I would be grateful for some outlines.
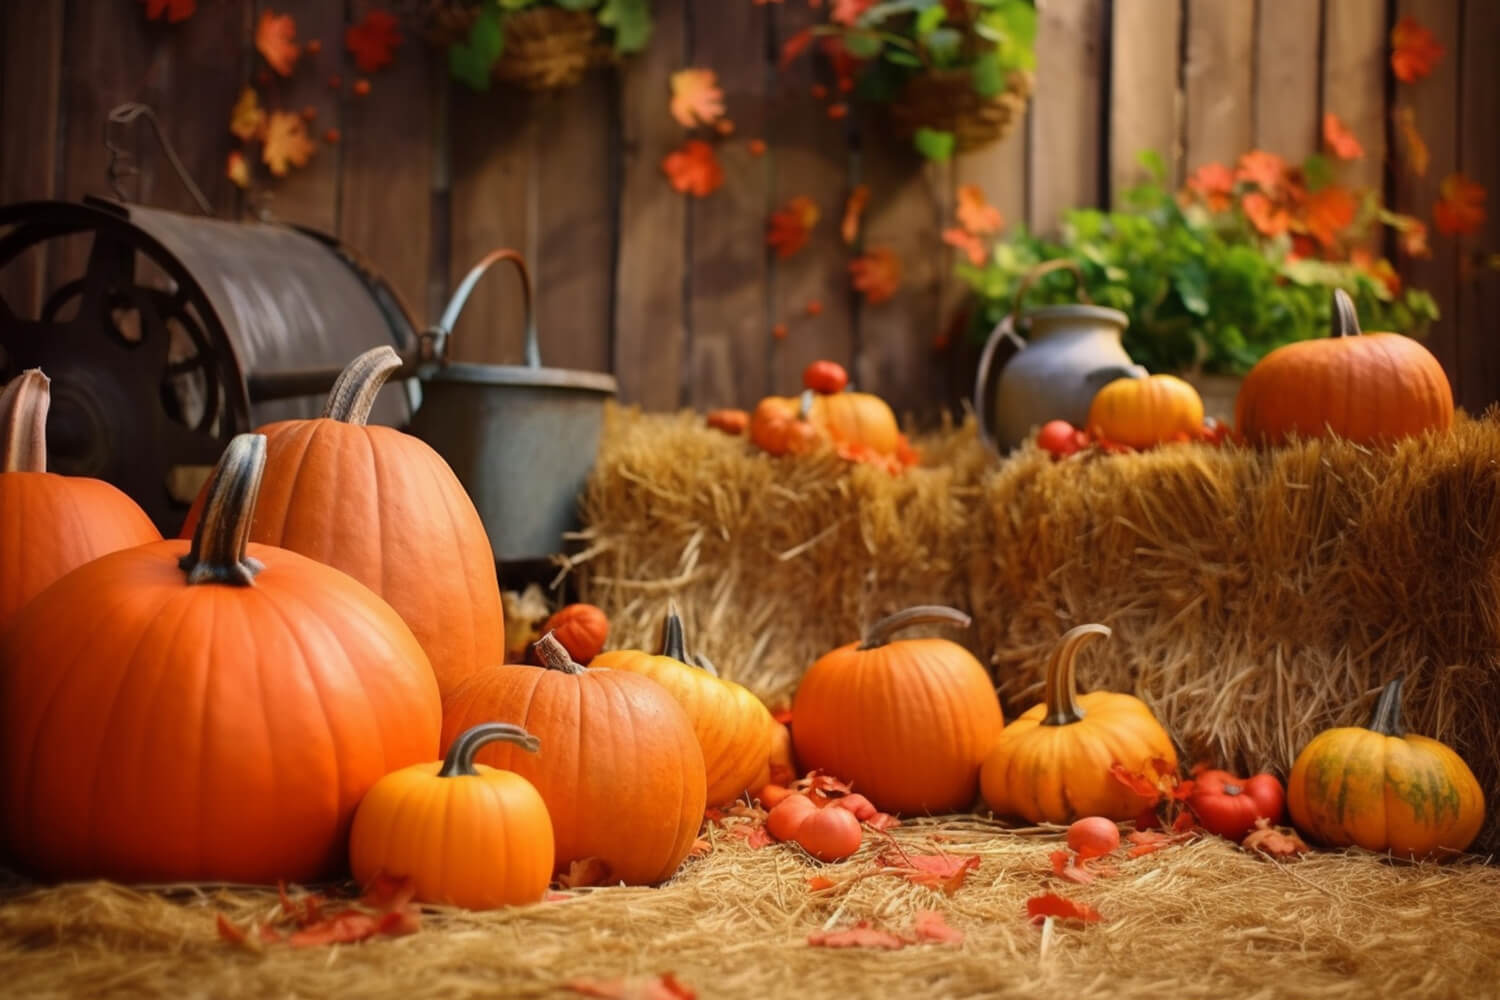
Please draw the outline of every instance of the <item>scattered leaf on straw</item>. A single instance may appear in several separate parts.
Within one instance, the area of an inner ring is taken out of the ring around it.
[[[257,93],[253,88],[245,86],[231,112],[230,132],[244,142],[259,138],[265,129],[267,117],[264,109],[260,106]]]
[[[376,875],[364,889],[360,900],[362,904],[376,909],[382,912],[390,912],[401,908],[412,902],[415,896],[416,886],[414,880],[407,876],[393,876],[382,871]]]
[[[557,880],[559,886],[565,889],[607,885],[612,881],[612,873],[607,863],[598,857],[590,857],[575,860],[570,863],[568,872],[559,876]]]
[[[670,78],[671,101],[670,110],[673,117],[683,126],[689,128],[699,124],[711,125],[724,114],[723,94],[718,84],[716,74],[712,69],[688,68],[673,73]]]
[[[880,853],[875,862],[887,873],[902,877],[915,884],[938,890],[950,895],[961,887],[969,871],[977,870],[981,862],[978,855],[959,856],[940,854],[910,854],[897,848]]]
[[[275,72],[284,77],[291,75],[301,51],[296,41],[296,26],[294,18],[288,14],[277,15],[271,9],[264,9],[261,14],[256,31],[255,42],[256,48]]]
[[[246,189],[250,186],[251,175],[248,162],[240,150],[233,150],[228,155],[226,166],[226,177],[239,188]]]
[[[963,229],[974,235],[985,235],[997,232],[1004,226],[1004,219],[998,209],[988,203],[983,190],[976,185],[963,185],[958,188],[957,218]]]
[[[674,974],[667,972],[653,977],[633,977],[626,979],[614,979],[578,978],[563,984],[563,988],[580,995],[608,1000],[696,1000],[697,994],[694,989],[676,978]]]
[[[689,850],[687,857],[692,858],[699,858],[707,856],[711,852],[712,848],[710,842],[703,838],[697,838]],[[715,426],[711,421],[709,426]]]
[[[1309,847],[1293,829],[1273,826],[1266,818],[1257,818],[1255,829],[1245,836],[1241,845],[1248,850],[1256,851],[1276,859],[1283,859],[1297,856],[1310,851]]]
[[[964,251],[971,264],[979,267],[984,263],[986,255],[985,247],[982,241],[972,233],[962,228],[953,227],[943,231],[942,236],[943,242]]]
[[[1040,923],[1048,916],[1057,918],[1078,920],[1086,923],[1098,921],[1102,918],[1100,913],[1089,905],[1064,898],[1054,893],[1046,893],[1028,899],[1026,903],[1028,916],[1033,923]]]
[[[1393,72],[1399,80],[1405,83],[1412,83],[1428,75],[1444,55],[1444,50],[1432,32],[1409,15],[1401,17],[1390,32],[1391,49],[1390,62]]]
[[[763,822],[753,824],[738,824],[729,828],[728,833],[744,840],[749,848],[758,849],[770,846],[774,841]]]
[[[897,950],[909,943],[905,939],[889,932],[874,928],[866,921],[861,921],[852,927],[833,931],[816,931],[809,934],[808,939],[809,945],[821,947],[838,948],[864,947],[891,950]]]
[[[251,943],[251,939],[245,930],[231,921],[221,913],[216,913],[217,932],[220,938],[230,943],[248,947],[254,947]]]
[[[866,826],[878,832],[883,832],[889,829],[901,825],[897,816],[885,813],[878,813],[863,821]]]
[[[356,66],[362,73],[372,73],[389,64],[393,61],[395,51],[402,42],[397,20],[392,14],[379,10],[369,10],[359,23],[345,29],[345,47],[354,57]],[[309,51],[313,51],[309,42]]]
[[[1136,830],[1126,835],[1126,840],[1133,845],[1127,852],[1127,857],[1132,859],[1148,855],[1168,846],[1185,842],[1194,836],[1190,833],[1169,834],[1154,830]]]
[[[1440,185],[1439,198],[1433,209],[1434,222],[1438,231],[1447,235],[1460,235],[1477,233],[1482,227],[1486,218],[1485,204],[1487,192],[1482,185],[1471,180],[1461,173],[1447,175]]]
[[[662,161],[662,168],[674,189],[700,197],[705,197],[723,185],[724,173],[712,146],[701,140],[690,140],[679,149],[668,154]]]
[[[1395,109],[1394,118],[1401,137],[1407,169],[1415,176],[1422,177],[1426,175],[1430,162],[1430,151],[1417,125],[1414,108],[1404,105]]]
[[[785,259],[805,247],[811,231],[821,216],[819,208],[811,198],[804,196],[796,196],[789,200],[786,205],[771,214],[765,243],[775,250],[777,258]]]
[[[937,911],[926,910],[917,912],[914,916],[914,932],[918,940],[959,943],[964,939],[964,932],[948,925],[943,914]]]
[[[278,110],[271,112],[266,129],[262,153],[262,160],[276,177],[286,176],[290,166],[303,167],[317,148],[307,135],[305,120],[298,114]]]
[[[157,20],[163,17],[170,23],[179,23],[189,18],[194,14],[196,7],[196,0],[142,0],[146,7],[145,15],[148,20]]]
[[[1350,129],[1332,112],[1325,112],[1323,119],[1323,138],[1328,147],[1338,158],[1346,160],[1358,159],[1364,155],[1363,147]]]
[[[863,213],[869,201],[870,189],[867,184],[859,184],[851,192],[846,202],[841,228],[841,235],[845,245],[853,245],[857,240]]]
[[[1054,874],[1066,880],[1079,884],[1087,884],[1093,881],[1096,877],[1095,873],[1078,862],[1073,852],[1066,850],[1057,850],[1050,853],[1050,858]]]
[[[821,875],[814,875],[807,878],[807,884],[810,891],[819,891],[833,888],[836,884],[833,880]]]
[[[901,283],[902,267],[899,257],[888,247],[878,247],[851,261],[848,265],[854,288],[863,293],[867,302],[871,304],[883,303],[894,296]]]

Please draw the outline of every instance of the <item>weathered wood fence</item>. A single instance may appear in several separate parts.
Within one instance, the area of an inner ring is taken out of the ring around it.
[[[283,106],[316,109],[316,134],[334,126],[342,138],[277,186],[274,216],[329,230],[368,255],[400,290],[418,319],[430,318],[469,263],[497,244],[522,248],[533,263],[546,364],[616,372],[625,399],[654,409],[748,403],[772,389],[789,390],[806,361],[825,356],[849,362],[860,385],[886,394],[900,409],[922,411],[962,396],[973,356],[932,346],[960,299],[941,237],[958,184],[979,184],[1008,219],[1047,229],[1070,206],[1104,204],[1133,179],[1139,150],[1157,149],[1178,177],[1205,160],[1231,160],[1254,145],[1297,158],[1317,145],[1323,111],[1336,111],[1368,151],[1353,169],[1384,190],[1397,209],[1429,215],[1439,181],[1454,169],[1500,191],[1500,4],[1490,0],[1040,0],[1037,89],[1023,125],[997,147],[932,165],[854,117],[835,123],[808,94],[817,70],[807,61],[780,69],[778,48],[815,15],[802,0],[756,5],[749,0],[656,0],[656,33],[648,51],[562,95],[476,94],[448,81],[442,57],[410,37],[364,99],[327,85],[330,74],[352,74],[342,30],[376,4],[368,0],[278,0],[269,6],[296,16],[300,38],[322,40],[314,72],[301,71],[277,93]],[[178,26],[146,21],[135,0],[38,0],[3,4],[0,29],[0,202],[107,192],[102,126],[108,108],[128,99],[152,104],[218,213],[233,218],[245,207],[224,173],[229,107],[255,67],[252,40],[260,0],[200,0],[194,17]],[[1453,240],[1437,238],[1433,259],[1410,263],[1405,277],[1434,292],[1444,316],[1428,340],[1471,410],[1500,399],[1500,272],[1463,268]],[[691,64],[716,69],[739,137],[763,137],[770,151],[756,159],[740,141],[723,150],[728,183],[709,199],[689,199],[670,190],[658,165],[684,134],[667,113],[668,74]],[[1388,30],[1407,12],[1434,30],[1447,52],[1434,74],[1402,95],[1420,117],[1433,162],[1423,180],[1386,169],[1395,83],[1388,70]],[[848,190],[861,181],[873,187],[865,241],[894,247],[905,262],[905,286],[893,301],[871,307],[851,294],[836,215]],[[504,280],[478,293],[455,334],[454,353],[466,359],[516,363],[522,355],[519,298]],[[783,263],[768,253],[763,239],[768,211],[799,193],[817,199],[825,213],[808,249]],[[128,196],[148,204],[192,210],[165,160],[142,129]],[[1477,245],[1500,249],[1500,206],[1493,206]],[[16,280],[39,283],[49,262]],[[815,319],[802,310],[814,298],[824,306]],[[786,339],[771,337],[776,322],[789,323]]]

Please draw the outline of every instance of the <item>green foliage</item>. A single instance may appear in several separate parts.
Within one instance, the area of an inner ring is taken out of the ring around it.
[[[448,46],[450,76],[477,91],[489,91],[491,70],[504,51],[504,20],[507,15],[536,7],[552,6],[571,11],[596,11],[599,24],[612,33],[615,51],[622,55],[640,51],[648,43],[653,27],[651,0],[482,0],[478,4],[479,14],[466,39]]]
[[[956,136],[951,132],[919,127],[913,137],[913,142],[918,151],[931,160],[942,162],[949,160],[952,156],[956,145]]]
[[[503,51],[504,37],[500,10],[486,5],[474,22],[465,40],[448,46],[450,76],[479,92],[489,91],[492,67]]]
[[[1068,213],[1058,239],[1047,239],[1022,229],[994,247],[987,263],[977,267],[961,258],[957,272],[978,298],[971,335],[982,339],[1011,308],[1022,277],[1039,262],[1066,256],[1080,264],[1089,296],[1096,304],[1119,309],[1130,318],[1123,344],[1131,357],[1152,371],[1200,370],[1211,373],[1242,374],[1269,351],[1282,344],[1326,335],[1330,328],[1332,288],[1341,286],[1355,299],[1363,328],[1422,336],[1439,311],[1428,292],[1408,289],[1396,296],[1382,282],[1349,262],[1290,258],[1290,240],[1262,238],[1238,211],[1210,212],[1200,204],[1182,204],[1163,184],[1160,158],[1145,157],[1152,179],[1126,194],[1123,208],[1111,212],[1084,208]],[[1045,274],[1027,294],[1027,306],[1078,302],[1071,272]]]

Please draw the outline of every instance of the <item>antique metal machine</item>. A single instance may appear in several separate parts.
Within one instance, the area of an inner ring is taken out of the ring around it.
[[[350,247],[327,235],[293,225],[215,220],[189,178],[178,172],[206,214],[202,217],[101,199],[26,202],[0,207],[0,277],[26,255],[47,254],[50,287],[30,309],[4,297],[18,283],[0,281],[0,385],[28,367],[41,367],[52,380],[48,461],[52,471],[109,480],[137,500],[165,534],[176,533],[199,485],[232,436],[274,420],[316,416],[338,371],[361,351],[390,343],[405,362],[377,402],[370,421],[413,430],[447,458],[479,507],[498,561],[540,560],[559,549],[597,445],[604,401],[617,391],[611,375],[541,367],[525,264],[513,251],[493,251],[469,271],[436,325],[419,328],[392,287]],[[448,363],[446,341],[468,295],[490,265],[510,261],[520,273],[527,302],[527,364],[517,366]],[[137,104],[112,111],[111,123],[127,122],[150,112]]]

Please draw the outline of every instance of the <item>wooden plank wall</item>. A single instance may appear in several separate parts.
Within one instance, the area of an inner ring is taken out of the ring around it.
[[[276,217],[327,229],[361,251],[395,284],[417,320],[431,319],[471,262],[496,245],[520,248],[530,260],[546,364],[615,372],[624,399],[654,409],[748,404],[769,391],[791,391],[805,362],[826,356],[848,363],[859,386],[885,393],[901,412],[925,415],[966,395],[974,345],[937,346],[964,297],[951,275],[953,251],[940,243],[960,185],[977,184],[1010,222],[1049,230],[1068,207],[1108,203],[1140,176],[1137,153],[1154,148],[1179,181],[1194,167],[1260,146],[1295,159],[1318,147],[1323,112],[1334,111],[1356,132],[1368,155],[1352,167],[1357,180],[1381,187],[1395,208],[1429,217],[1441,178],[1456,170],[1500,193],[1500,59],[1500,4],[1478,0],[1040,0],[1037,85],[1026,118],[1006,141],[943,164],[925,163],[858,113],[834,121],[809,91],[835,82],[811,59],[779,66],[779,47],[818,15],[804,0],[656,0],[657,30],[650,50],[559,95],[475,94],[449,82],[441,56],[409,37],[363,99],[347,85],[357,73],[342,44],[343,28],[381,0],[227,0],[203,4],[185,25],[146,22],[138,3],[39,0],[0,7],[0,202],[108,193],[101,133],[104,112],[127,99],[152,104],[217,213],[232,218],[247,206],[223,175],[228,107],[256,70],[252,31],[262,9],[294,14],[301,38],[321,41],[310,71],[273,84],[283,105],[314,109],[315,161],[280,184],[270,208]],[[1460,242],[1434,233],[1430,260],[1399,260],[1405,279],[1432,291],[1444,314],[1428,340],[1471,411],[1500,400],[1500,341],[1489,318],[1500,313],[1500,273],[1474,266],[1476,251],[1500,251],[1500,208],[1493,193],[1485,231]],[[667,187],[659,163],[687,134],[667,113],[669,74],[689,65],[716,69],[737,134],[719,144],[728,183],[708,200],[687,199]],[[484,281],[458,325],[452,347],[460,359],[513,363],[523,356],[522,313],[510,274]],[[839,220],[847,194],[861,182],[873,190],[860,247],[891,247],[905,263],[903,291],[891,302],[871,307],[851,292]],[[1432,29],[1446,51],[1434,74],[1414,85],[1398,84],[1388,72],[1388,34],[1395,19],[1410,13]],[[129,137],[141,171],[125,185],[128,197],[189,212],[193,205],[144,129]],[[767,214],[798,194],[815,198],[823,215],[806,250],[780,262],[763,243]],[[29,258],[0,277],[6,299],[34,309],[45,284],[82,263],[80,247]],[[1400,147],[1395,112],[1405,106],[1417,117],[1432,153],[1425,177],[1390,168]],[[748,139],[764,140],[766,155],[751,156]]]

